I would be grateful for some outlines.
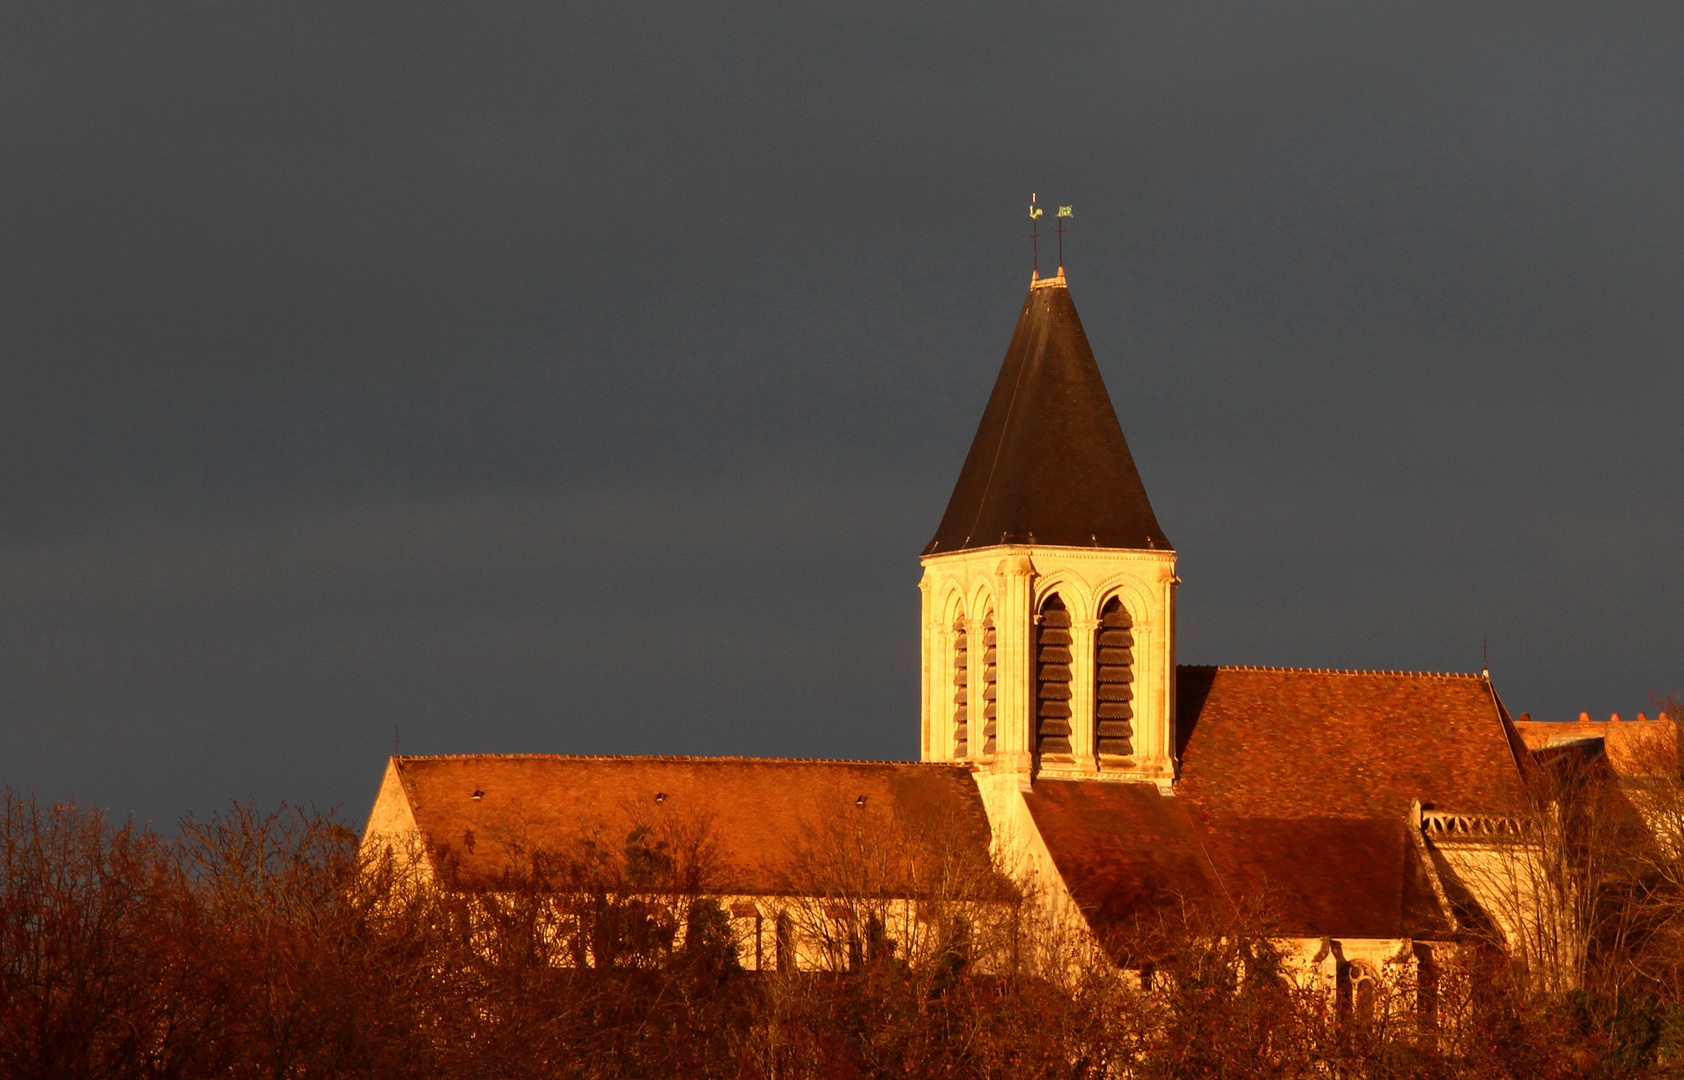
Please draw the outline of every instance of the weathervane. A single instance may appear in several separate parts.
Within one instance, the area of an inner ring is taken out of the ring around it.
[[[1062,235],[1065,230],[1063,222],[1066,218],[1073,219],[1073,206],[1059,206],[1057,212],[1058,226],[1057,230],[1058,240],[1058,277],[1063,278],[1064,272],[1062,250]]]
[[[1038,219],[1042,216],[1044,211],[1036,205],[1036,195],[1032,193],[1029,213],[1032,223],[1032,278],[1038,279]]]

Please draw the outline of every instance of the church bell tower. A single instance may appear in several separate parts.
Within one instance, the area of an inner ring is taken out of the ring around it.
[[[1061,271],[1056,277],[1033,279],[996,383],[941,523],[922,555],[922,759],[927,760],[973,763],[981,780],[1027,788],[1037,778],[1154,782],[1167,792],[1175,777],[1175,553],[1158,525]]]

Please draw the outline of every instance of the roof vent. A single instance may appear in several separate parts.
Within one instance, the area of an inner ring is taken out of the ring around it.
[[[472,792],[471,796],[472,800],[477,801],[482,800],[485,791],[477,789]]]
[[[863,807],[866,803],[866,796],[862,794],[857,797],[855,803],[856,807]]]
[[[654,798],[657,804],[663,803],[667,796],[664,792],[657,792]]]

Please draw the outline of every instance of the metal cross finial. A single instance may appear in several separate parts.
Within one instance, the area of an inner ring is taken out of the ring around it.
[[[1036,205],[1036,194],[1032,193],[1029,213],[1032,223],[1032,278],[1038,279],[1038,220],[1043,214],[1043,210]]]
[[[1073,206],[1059,206],[1057,214],[1058,224],[1057,232],[1058,236],[1058,261],[1059,265],[1058,276],[1062,278],[1064,274],[1062,250],[1062,236],[1065,230],[1063,222],[1066,218],[1073,219]]]

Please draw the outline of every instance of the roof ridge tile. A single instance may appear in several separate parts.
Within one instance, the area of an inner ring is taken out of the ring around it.
[[[1468,672],[1441,672],[1375,669],[1335,669],[1258,665],[1211,665],[1179,664],[1177,670],[1220,671],[1252,671],[1342,675],[1377,675],[1428,678],[1484,680],[1484,675]]]
[[[390,755],[395,759],[406,762],[472,760],[508,760],[529,759],[540,760],[691,763],[696,762],[742,763],[890,765],[905,766],[963,768],[968,767],[963,762],[868,759],[835,759],[831,758],[721,755],[560,754],[535,752],[531,753],[468,753],[421,755]]]

